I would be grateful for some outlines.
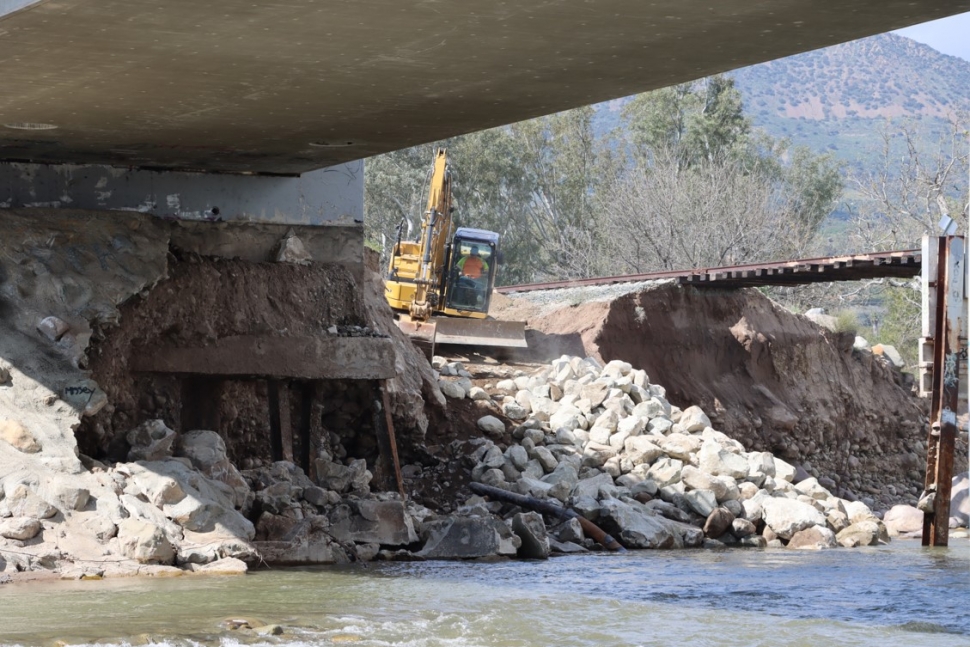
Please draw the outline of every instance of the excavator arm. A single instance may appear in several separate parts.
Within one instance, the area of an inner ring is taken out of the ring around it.
[[[437,301],[441,294],[442,282],[445,276],[445,262],[446,244],[452,232],[451,182],[447,161],[446,149],[439,149],[436,153],[432,172],[427,206],[422,222],[420,255],[414,297],[409,308],[409,314],[413,321],[424,323],[432,317]]]

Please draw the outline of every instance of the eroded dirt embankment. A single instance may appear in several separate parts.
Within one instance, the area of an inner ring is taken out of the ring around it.
[[[188,255],[169,258],[169,276],[142,297],[131,298],[120,306],[120,322],[114,326],[96,329],[94,342],[88,354],[92,376],[106,393],[111,404],[96,415],[84,418],[77,435],[81,452],[93,457],[124,461],[129,451],[123,434],[144,420],[163,419],[176,426],[182,418],[182,380],[179,376],[132,372],[130,361],[163,345],[203,347],[223,338],[241,335],[264,335],[270,337],[310,335],[327,336],[328,326],[362,326],[363,318],[353,276],[342,266],[256,263],[225,259],[206,259]],[[222,421],[231,458],[241,464],[244,457],[268,458],[269,444],[258,432],[269,427],[266,382],[253,379],[227,381],[214,391],[208,406],[219,411],[209,418]]]
[[[501,304],[501,318],[527,317],[530,327],[547,336],[580,337],[587,353],[604,361],[621,359],[647,371],[651,379],[665,386],[669,400],[678,406],[699,405],[709,414],[715,427],[753,450],[769,451],[858,496],[872,497],[886,506],[899,501],[913,502],[921,489],[925,459],[925,402],[913,396],[909,379],[883,359],[866,351],[853,350],[853,334],[832,332],[786,310],[755,290],[705,291],[664,283],[607,299],[575,298],[556,304],[539,305],[523,296]],[[958,470],[962,468],[965,448],[957,450]]]
[[[394,340],[395,353],[386,360],[398,364],[398,377],[389,381],[391,413],[403,441],[409,445],[420,442],[427,427],[424,400],[436,403],[430,367],[417,362],[418,353],[394,325],[388,308],[382,308],[383,291],[377,292],[372,274],[366,275],[364,288],[347,268],[338,264],[254,263],[236,259],[205,258],[177,252],[169,258],[169,276],[141,297],[133,297],[120,306],[120,320],[116,325],[95,329],[95,340],[88,352],[91,374],[107,395],[111,404],[95,415],[84,418],[76,433],[82,454],[123,462],[129,449],[123,434],[144,420],[163,419],[177,426],[199,424],[185,413],[185,376],[133,371],[132,361],[161,347],[204,347],[225,338],[248,335],[281,338],[386,335]],[[371,384],[350,380],[289,381],[292,402],[291,421],[297,423],[304,414],[295,393],[312,388],[314,437],[312,456],[319,450],[332,451],[326,433],[336,433],[355,456],[372,458],[377,452],[371,418],[373,391]],[[200,417],[225,436],[230,459],[246,468],[272,460],[270,443],[265,431],[271,424],[266,380],[253,378],[220,379]],[[188,388],[207,388],[205,382],[195,382]]]

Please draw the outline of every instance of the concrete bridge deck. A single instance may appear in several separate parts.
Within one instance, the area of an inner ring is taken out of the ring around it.
[[[493,0],[288,0],[242,3],[231,0],[132,2],[121,0],[0,0],[0,160],[60,164],[104,164],[128,168],[293,175],[418,144],[673,84],[970,10],[970,0],[657,0],[551,0],[521,3]]]

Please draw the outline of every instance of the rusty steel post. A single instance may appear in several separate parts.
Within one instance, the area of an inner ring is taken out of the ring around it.
[[[384,424],[386,435],[386,441],[389,446],[390,452],[390,457],[398,490],[403,500],[407,499],[401,471],[396,438],[390,407],[387,380],[381,380],[378,385],[378,389],[381,397],[381,406],[384,416]]]
[[[931,332],[933,341],[933,357],[932,362],[929,425],[926,448],[926,469],[924,483],[924,493],[935,492],[939,444],[939,432],[934,427],[938,419],[939,411],[937,407],[939,400],[941,373],[937,368],[942,364],[939,355],[944,324],[944,312],[943,293],[940,286],[944,284],[946,272],[946,246],[944,237],[929,238],[929,245],[936,246],[936,274],[927,285],[932,296],[928,303],[924,303],[924,307],[928,305],[930,309]],[[933,545],[935,534],[934,512],[924,511],[923,529],[921,540],[923,546]]]
[[[270,439],[271,453],[273,462],[284,460],[282,435],[280,414],[279,381],[271,378],[267,380],[268,401],[269,413]]]
[[[964,330],[967,314],[964,310],[965,249],[963,237],[951,236],[939,239],[940,248],[936,287],[936,312],[934,346],[933,387],[930,418],[931,424],[927,446],[927,467],[925,486],[927,491],[935,491],[932,512],[924,512],[923,546],[944,546],[948,545],[949,513],[957,419],[956,414],[959,396],[960,374],[961,334]]]

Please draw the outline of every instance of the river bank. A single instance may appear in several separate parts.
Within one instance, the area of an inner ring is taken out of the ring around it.
[[[571,335],[581,338],[580,354],[514,364],[486,357],[477,365],[436,358],[433,368],[395,327],[376,268],[287,257],[295,233],[250,227],[206,229],[216,242],[207,247],[169,223],[91,213],[63,214],[44,222],[14,213],[3,215],[10,235],[0,241],[0,467],[0,571],[6,574],[36,571],[77,578],[241,572],[256,564],[342,564],[374,561],[542,557],[601,549],[601,543],[571,522],[471,495],[473,480],[570,509],[630,549],[736,545],[819,548],[887,543],[891,530],[879,517],[893,503],[915,503],[924,418],[895,366],[754,295],[704,296],[649,287],[606,303],[592,300],[575,312],[564,310],[547,322],[546,350]],[[611,356],[626,348],[689,352],[692,361],[650,370]],[[702,408],[689,401],[682,385],[701,381],[710,355],[718,359],[710,393],[761,394],[753,399],[716,397]],[[397,432],[402,488],[398,488],[388,448],[391,427]],[[677,332],[671,312],[687,323],[696,320],[719,342],[712,352],[696,325]],[[740,406],[759,427],[753,442],[735,414]],[[815,370],[827,361],[838,379],[820,380]],[[858,392],[866,395],[853,407],[833,406]],[[592,329],[552,330],[576,321]]]

